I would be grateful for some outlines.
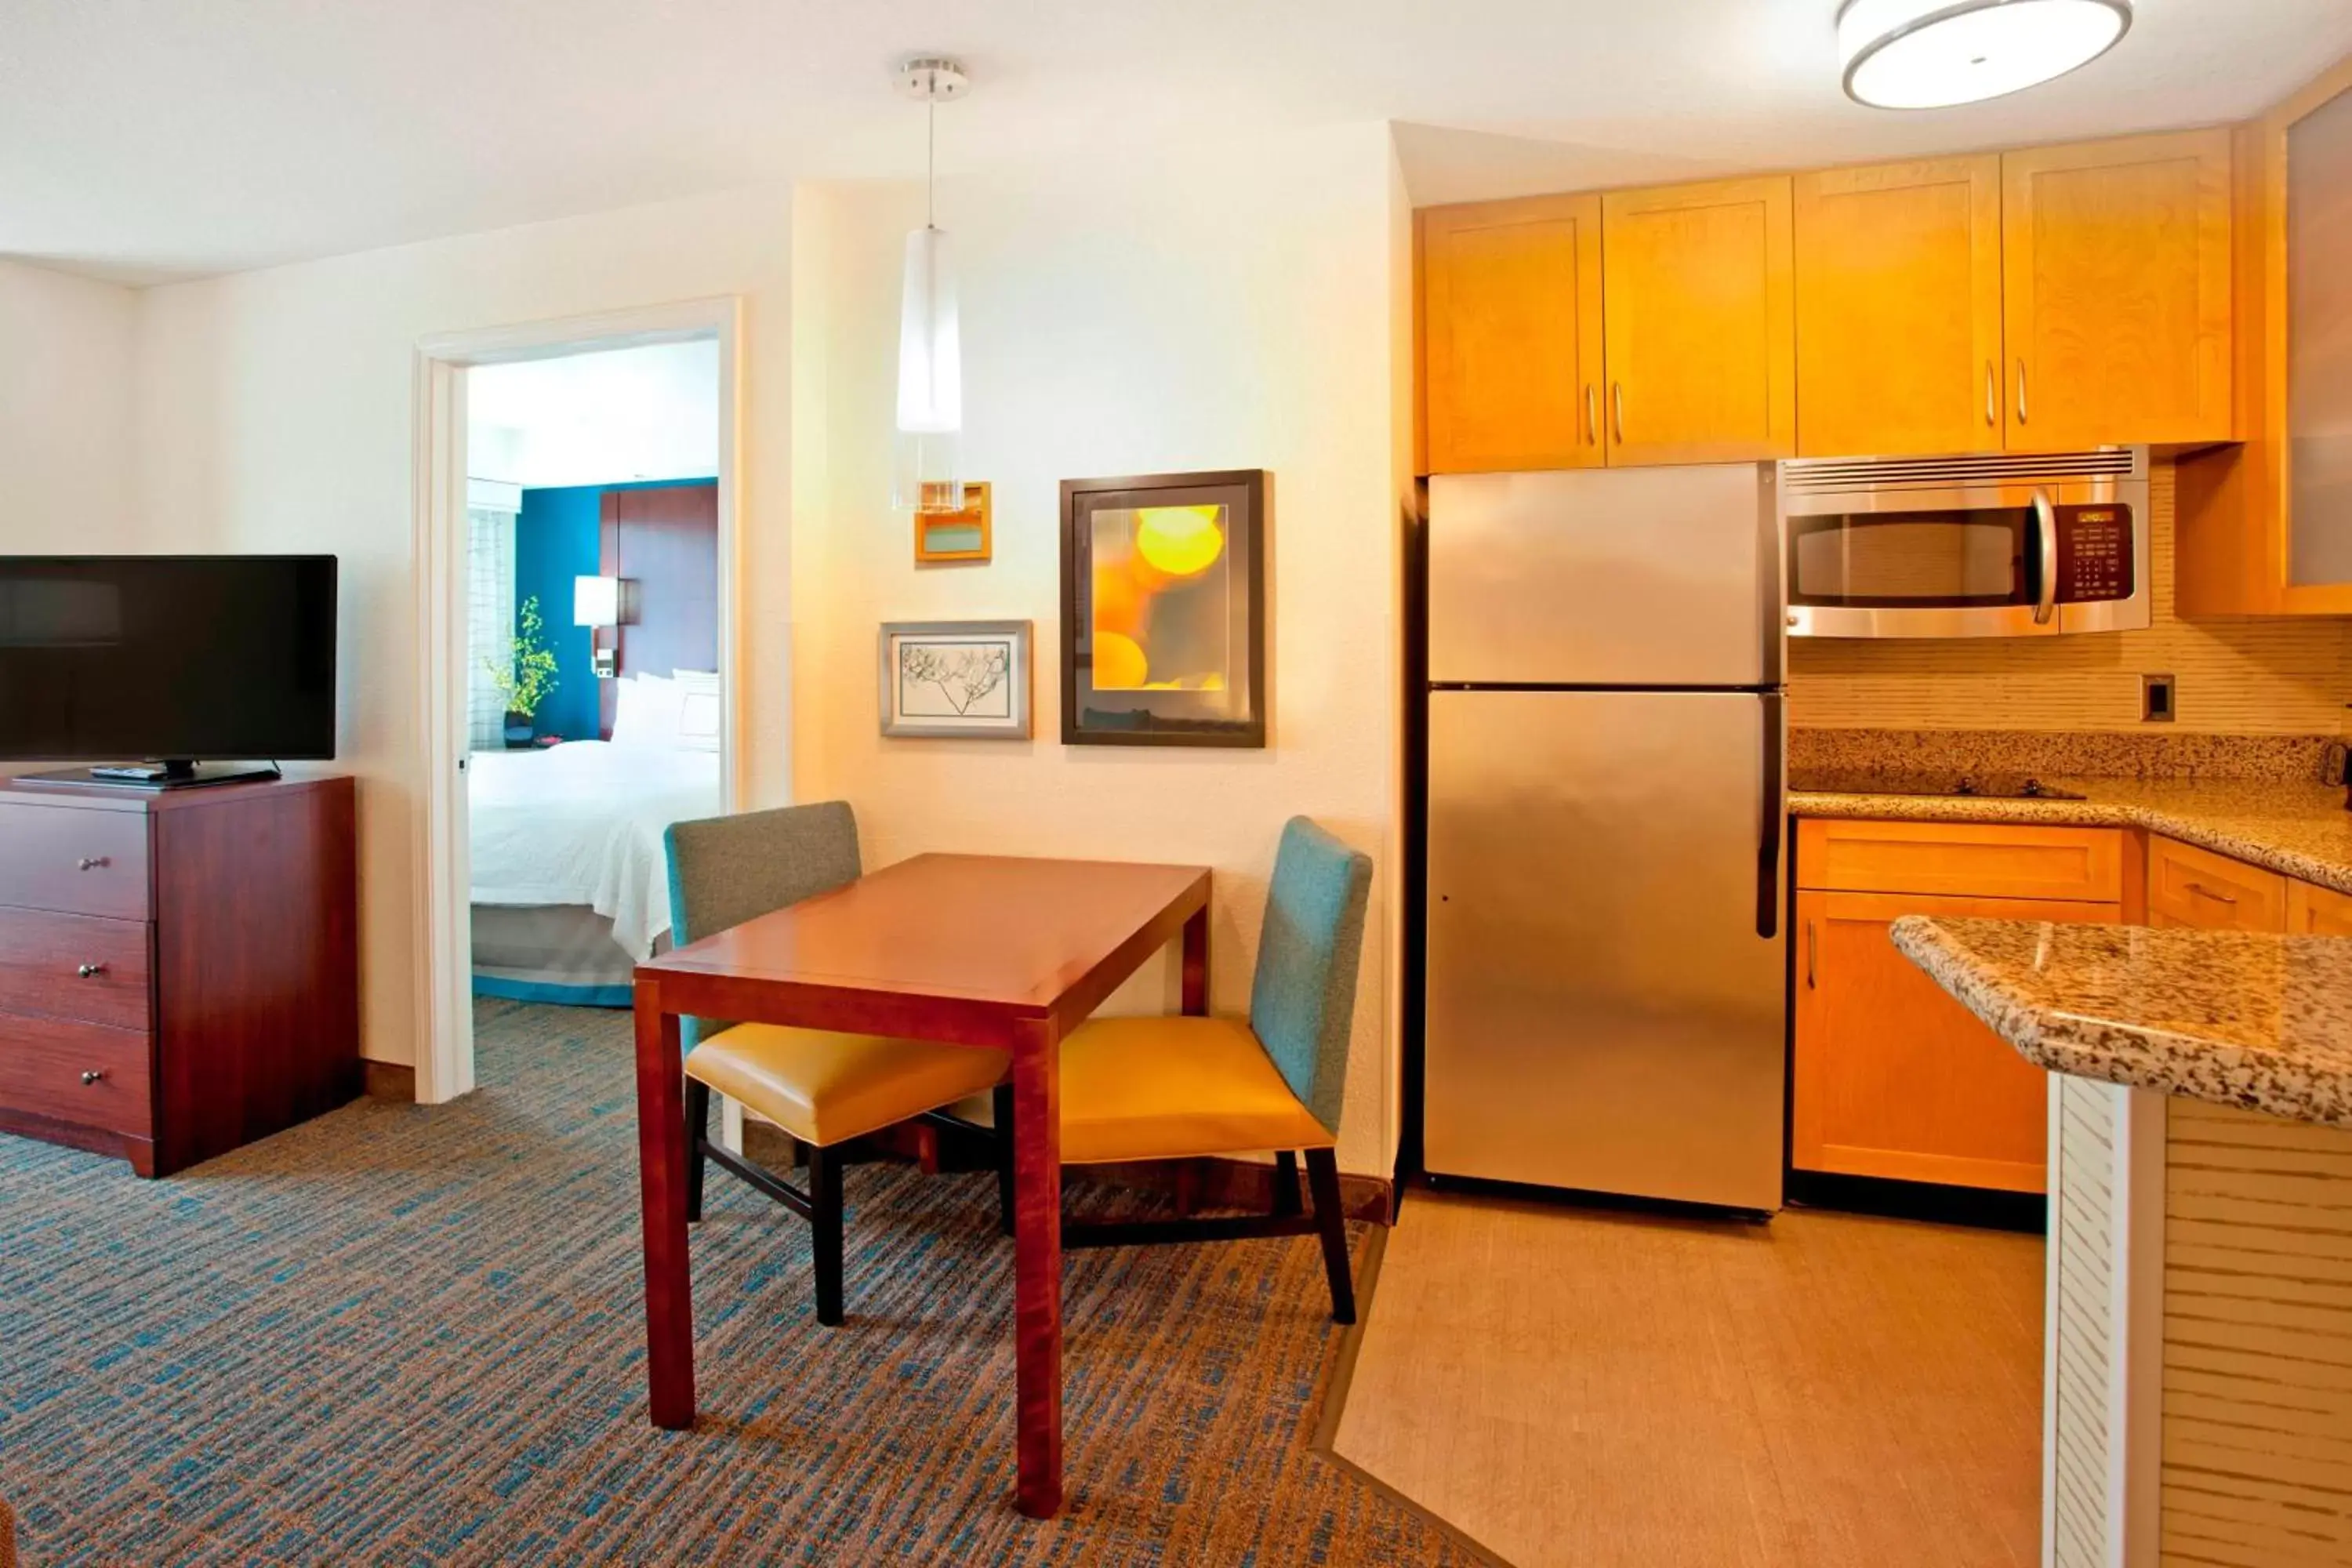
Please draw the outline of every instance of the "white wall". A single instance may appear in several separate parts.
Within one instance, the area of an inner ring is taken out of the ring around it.
[[[138,295],[129,289],[0,259],[0,546],[16,552],[120,552],[137,548],[131,453],[133,345]]]
[[[427,335],[733,293],[746,299],[746,439],[742,458],[742,546],[751,611],[743,621],[749,663],[747,749],[755,800],[782,800],[787,784],[782,679],[789,636],[790,215],[787,191],[758,188],[152,289],[142,300],[138,335],[140,499],[161,544],[194,551],[332,551],[342,560],[339,767],[361,777],[362,1051],[373,1059],[412,1063],[418,1054],[414,961],[424,923],[415,881],[421,805],[411,491],[415,348]]]
[[[1399,489],[1410,463],[1398,390],[1409,351],[1407,211],[1385,127],[1365,124],[1137,160],[976,176],[941,186],[939,218],[960,249],[968,475],[994,484],[994,562],[987,566],[915,568],[908,520],[888,508],[900,245],[922,215],[920,189],[898,184],[804,187],[796,195],[796,794],[852,800],[875,861],[929,849],[1164,859],[1213,868],[1213,1000],[1219,1011],[1245,1008],[1267,877],[1284,819],[1305,812],[1374,855],[1378,862],[1340,1149],[1347,1169],[1386,1174],[1394,1147],[1388,905],[1396,884],[1395,731]],[[1064,478],[1262,466],[1273,473],[1268,568],[1271,742],[1264,752],[1061,746],[1057,678],[1058,484]],[[1035,622],[1035,738],[1028,742],[882,740],[876,731],[876,627],[886,619],[1001,617]],[[1168,1007],[1172,979],[1162,963],[1113,1002],[1129,1010]]]

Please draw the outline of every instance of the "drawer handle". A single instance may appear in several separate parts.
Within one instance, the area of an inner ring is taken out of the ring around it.
[[[97,857],[84,857],[78,859],[77,868],[83,871],[108,868],[110,864],[110,858],[103,856]]]
[[[102,961],[95,963],[85,963],[79,965],[77,971],[79,977],[88,979],[102,976],[108,972],[108,964]]]
[[[2187,890],[2193,895],[2201,896],[2219,902],[2234,906],[2240,901],[2237,896],[2210,888],[2200,882],[2192,880],[2185,884]]]
[[[80,1081],[84,1086],[93,1086],[104,1079],[107,1075],[105,1069],[85,1069],[79,1074]]]

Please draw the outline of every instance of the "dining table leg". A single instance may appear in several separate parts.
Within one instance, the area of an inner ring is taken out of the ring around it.
[[[688,1158],[679,1017],[662,1009],[657,982],[640,979],[634,990],[650,1415],[656,1427],[687,1430],[694,1423],[695,1399],[687,1190]]]
[[[1062,1428],[1061,1210],[1058,1089],[1058,1027],[1049,1018],[1019,1023],[1013,1053],[1015,1270],[1017,1478],[1015,1502],[1020,1512],[1033,1518],[1050,1518],[1062,1503],[1063,1432]]]
[[[1188,918],[1181,931],[1181,1014],[1192,1016],[1205,1016],[1209,1008],[1209,910],[1205,900],[1202,908]]]

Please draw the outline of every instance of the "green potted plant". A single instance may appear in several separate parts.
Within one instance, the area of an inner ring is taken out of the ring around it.
[[[483,661],[506,705],[504,738],[508,749],[528,748],[533,742],[535,712],[558,685],[557,658],[543,637],[544,625],[536,595],[527,598],[519,608],[519,632],[512,639],[505,666],[488,657]]]

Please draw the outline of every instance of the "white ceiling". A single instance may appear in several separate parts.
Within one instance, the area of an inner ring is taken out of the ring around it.
[[[978,83],[971,100],[941,110],[943,170],[1137,146],[1172,136],[1366,119],[1416,122],[1402,142],[1416,201],[2010,143],[2238,118],[2268,103],[2352,48],[2352,0],[2138,0],[2138,21],[2115,52],[2074,76],[1993,104],[1906,115],[1863,110],[1837,89],[1831,0],[8,0],[0,8],[0,253],[136,280],[222,271],[766,182],[919,174],[921,112],[890,92],[888,65],[916,46],[963,54]]]
[[[531,489],[709,477],[717,474],[719,439],[719,349],[716,341],[695,341],[488,365],[467,371],[468,475]]]

